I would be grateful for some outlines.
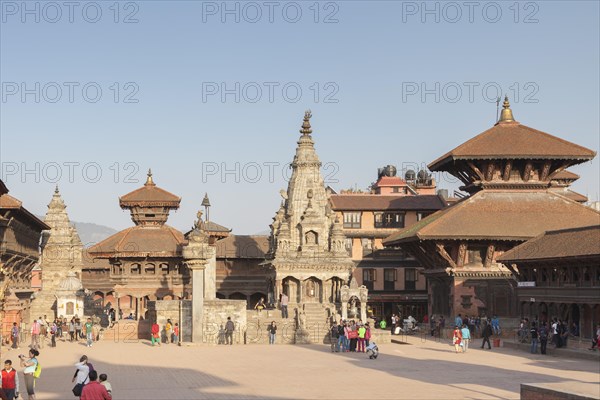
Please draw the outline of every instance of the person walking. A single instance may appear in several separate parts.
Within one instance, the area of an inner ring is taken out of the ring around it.
[[[281,295],[281,299],[280,302],[281,306],[282,318],[288,319],[288,304],[289,300],[288,296],[284,293]]]
[[[531,349],[530,349],[532,354],[536,354],[537,352],[537,347],[539,335],[539,333],[535,322],[533,322],[530,329],[531,345]]]
[[[75,335],[76,341],[79,341],[81,336],[81,322],[79,318],[76,318],[75,321],[74,325],[75,331]]]
[[[542,355],[545,355],[546,353],[549,331],[546,322],[542,322],[540,326],[538,334],[539,334],[540,347],[540,351]]]
[[[455,350],[456,353],[462,352],[461,344],[462,340],[462,333],[459,327],[460,326],[455,326],[453,333],[452,343],[453,343]]]
[[[24,355],[19,355],[20,361],[21,366],[24,367],[23,374],[24,374],[26,389],[28,396],[28,400],[35,400],[35,373],[39,362],[38,362],[37,358],[39,355],[39,351],[33,348],[29,350],[29,356],[28,360]]]
[[[170,319],[167,319],[167,323],[165,324],[166,336],[166,342],[168,345],[171,341],[172,343],[172,327],[173,327],[172,323]]]
[[[275,321],[272,321],[268,328],[269,336],[269,343],[270,345],[275,344],[276,335],[277,327]]]
[[[235,326],[232,320],[231,322],[231,317],[227,317],[227,321],[225,327],[225,343],[231,345],[232,345],[233,341],[233,338],[232,338],[235,327]]]
[[[466,353],[468,349],[471,338],[471,332],[468,326],[469,325],[463,325],[462,330],[461,328],[462,339],[461,344],[464,352]]]
[[[6,360],[4,364],[4,368],[1,373],[0,378],[0,387],[7,400],[14,400],[19,394],[20,388],[19,380],[19,376],[16,370],[12,366],[12,360]]]
[[[57,328],[56,322],[53,322],[51,328],[50,326],[51,342],[51,347],[56,347],[56,338],[57,332],[58,326]]]
[[[179,327],[178,323],[175,323],[173,330],[173,343],[178,344],[179,344]]]
[[[30,347],[34,349],[39,350],[40,346],[40,339],[41,325],[38,320],[34,320],[31,327],[31,345]]]
[[[97,381],[98,377],[98,372],[94,370],[89,372],[89,380],[87,384],[83,387],[80,399],[83,400],[111,400],[112,398],[110,394],[107,391],[106,387]]]
[[[367,322],[365,325],[366,332],[365,333],[365,345],[368,347],[370,343],[371,335],[370,324]]]
[[[14,322],[12,327],[11,329],[11,333],[12,349],[18,349],[19,347],[19,328],[16,322]]]
[[[395,335],[395,330],[397,322],[397,318],[395,314],[392,314],[391,319],[391,335]]]
[[[75,337],[75,323],[73,318],[72,318],[69,323],[68,328],[70,340],[70,342],[73,342]]]
[[[151,327],[151,340],[152,346],[155,346],[155,344],[158,344],[158,346],[161,346],[160,339],[160,328],[156,320],[154,322]]]
[[[87,343],[87,347],[92,347],[93,341],[93,324],[91,318],[88,318],[87,321],[84,326],[86,337]]]
[[[486,321],[484,324],[484,327],[482,332],[482,336],[483,338],[481,348],[483,349],[486,341],[488,345],[488,349],[491,349],[490,337],[493,333],[492,328],[490,323]]]

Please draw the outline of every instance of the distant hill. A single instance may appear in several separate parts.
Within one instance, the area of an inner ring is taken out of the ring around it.
[[[111,235],[118,232],[115,229],[105,226],[92,223],[80,222],[73,222],[85,247],[88,247],[105,239]]]
[[[118,231],[110,227],[105,226],[92,223],[81,222],[71,221],[75,226],[77,230],[84,247],[89,247],[105,239]],[[44,220],[44,216],[37,215],[38,219]]]

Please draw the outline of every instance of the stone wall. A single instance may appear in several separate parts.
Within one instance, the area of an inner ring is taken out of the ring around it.
[[[224,342],[224,328],[229,316],[234,323],[235,329],[233,336],[233,342],[237,344],[243,344],[247,324],[246,313],[247,304],[246,300],[229,300],[218,299],[214,300],[204,300],[204,313],[203,318],[204,322],[203,343],[218,344]]]

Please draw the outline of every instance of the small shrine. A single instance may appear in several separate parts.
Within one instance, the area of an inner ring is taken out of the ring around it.
[[[359,319],[366,323],[367,317],[367,308],[368,290],[365,285],[358,286],[356,279],[353,276],[349,285],[343,285],[341,289],[342,319]]]
[[[61,316],[68,319],[74,317],[83,315],[84,299],[85,295],[81,281],[73,270],[68,272],[66,277],[60,281],[56,290],[57,308],[57,313],[59,317]]]

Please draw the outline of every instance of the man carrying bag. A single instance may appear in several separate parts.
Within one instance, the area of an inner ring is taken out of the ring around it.
[[[75,366],[77,369],[73,377],[72,382],[76,383],[72,390],[75,397],[80,397],[84,386],[89,382],[89,374],[92,369],[93,371],[93,366],[88,363],[88,359],[86,355],[84,355],[80,358],[80,362],[76,363]]]

